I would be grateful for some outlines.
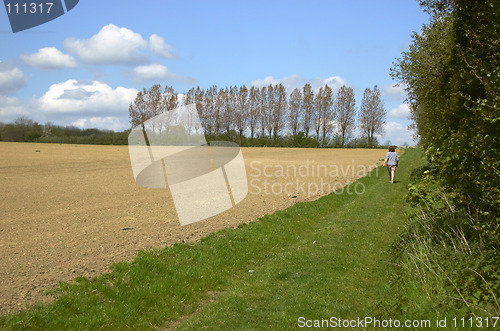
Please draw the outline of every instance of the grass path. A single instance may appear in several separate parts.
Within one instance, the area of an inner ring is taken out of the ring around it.
[[[421,163],[421,153],[417,150],[408,150],[402,157],[395,184],[389,185],[385,169],[379,168],[377,177],[375,172],[353,184],[341,194],[332,194],[313,202],[299,203],[287,209],[264,217],[259,221],[233,229],[227,229],[211,234],[199,243],[178,245],[168,248],[140,253],[133,262],[114,264],[113,272],[90,280],[79,278],[76,284],[61,284],[56,303],[32,308],[25,312],[0,318],[0,329],[131,329],[178,328],[182,330],[198,329],[204,327],[211,329],[266,329],[279,330],[297,327],[298,318],[319,319],[335,316],[343,319],[384,315],[384,300],[391,297],[387,271],[390,267],[388,249],[403,228],[406,220],[404,197],[411,170]],[[352,194],[355,188],[364,194]]]
[[[299,316],[310,320],[327,319],[333,316],[343,319],[354,319],[358,317],[373,316],[380,318],[386,314],[384,301],[391,298],[387,269],[391,267],[388,250],[393,240],[402,232],[406,219],[404,197],[412,168],[420,162],[417,151],[409,151],[404,157],[397,174],[397,183],[390,185],[386,179],[385,169],[379,168],[379,177],[367,177],[359,181],[366,187],[366,193],[359,195],[331,195],[314,202],[314,209],[307,203],[293,207],[270,217],[285,218],[291,215],[301,215],[300,219],[309,221],[311,227],[297,236],[292,244],[277,251],[273,256],[252,266],[256,271],[249,276],[236,282],[213,303],[205,306],[201,311],[180,325],[181,330],[197,329],[204,326],[210,329],[270,329],[276,330],[297,327]]]

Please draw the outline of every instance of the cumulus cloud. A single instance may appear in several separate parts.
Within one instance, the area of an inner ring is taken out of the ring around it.
[[[132,77],[136,82],[141,83],[151,82],[168,81],[190,84],[197,83],[193,78],[187,76],[183,76],[179,75],[169,72],[167,67],[163,65],[159,64],[152,64],[150,65],[146,65],[135,67],[132,72]]]
[[[29,117],[30,113],[25,103],[19,99],[15,97],[11,97],[5,96],[0,95],[0,121],[5,122],[12,122],[17,118],[21,116],[25,116]]]
[[[73,125],[83,128],[95,128],[119,131],[129,128],[128,117],[128,110],[130,103],[134,101],[138,91],[132,88],[119,87],[113,88],[106,84],[98,81],[83,81],[70,80],[56,84],[53,84],[42,97],[25,100],[21,100],[15,97],[0,96],[0,122],[12,122],[21,115],[42,123],[51,122],[61,125]]]
[[[414,145],[416,143],[411,135],[411,133],[406,126],[400,123],[396,122],[388,122],[384,124],[385,134],[382,136],[378,136],[379,142],[382,143],[389,141],[393,144],[398,145],[408,144],[409,145]]]
[[[319,91],[320,87],[321,87],[327,84],[332,88],[335,94],[341,86],[345,85],[350,86],[345,80],[338,76],[333,76],[326,78],[321,78],[307,79],[295,74],[287,77],[276,79],[271,76],[268,76],[261,80],[255,80],[251,82],[252,85],[259,88],[265,86],[272,84],[275,85],[281,83],[286,89],[289,94],[296,88],[302,89],[305,84],[309,83],[315,92]]]
[[[139,66],[133,69],[134,79],[139,82],[145,82],[159,80],[164,80],[169,73],[167,67],[159,64],[153,64],[149,65]]]
[[[0,61],[0,94],[4,94],[13,93],[23,87],[27,85],[27,80],[24,75],[24,74],[20,69],[9,63],[4,62]]]
[[[135,98],[138,91],[132,88],[118,87],[115,89],[104,83],[97,81],[85,81],[67,80],[67,81],[50,86],[49,90],[38,100],[41,111],[48,114],[104,114],[126,113],[130,104]]]
[[[29,54],[21,54],[20,59],[27,65],[33,67],[37,67],[45,69],[54,69],[73,68],[77,67],[77,63],[74,57],[70,55],[62,53],[61,51],[54,47],[48,47],[39,49],[37,53]]]
[[[140,51],[148,47],[148,42],[142,38],[140,34],[126,28],[121,28],[110,24],[105,26],[95,35],[88,39],[67,38],[63,43],[64,47],[67,51],[76,55],[83,62],[93,64],[136,64],[146,62],[146,58]]]
[[[408,119],[410,114],[410,108],[408,104],[401,104],[397,107],[392,109],[388,112],[388,116],[394,118]]]
[[[394,101],[401,101],[406,99],[406,94],[405,90],[406,86],[403,84],[399,84],[401,85],[386,85],[382,86],[381,91],[382,96],[387,99]]]
[[[98,92],[91,92],[81,87],[77,87],[79,88],[69,90],[65,90],[63,94],[58,98],[60,99],[64,99],[83,100],[87,99],[91,96]]]
[[[90,128],[107,129],[105,130],[122,131],[126,126],[127,128],[128,123],[123,123],[123,120],[118,117],[109,116],[105,117],[99,117],[81,118],[73,122],[72,125],[84,129]]]
[[[174,47],[172,45],[165,43],[165,39],[162,37],[155,34],[154,34],[150,36],[149,41],[149,45],[151,52],[161,57],[168,59],[173,59],[177,57]]]

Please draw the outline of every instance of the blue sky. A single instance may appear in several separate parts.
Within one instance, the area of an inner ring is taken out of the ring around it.
[[[419,31],[428,19],[414,0],[360,1],[355,0],[305,1],[182,1],[150,0],[136,1],[122,0],[81,0],[74,9],[53,21],[23,32],[12,34],[5,9],[0,10],[0,121],[9,122],[22,115],[40,122],[122,130],[128,128],[128,107],[138,90],[156,83],[172,85],[179,94],[194,86],[261,85],[282,82],[289,91],[308,82],[317,88],[327,82],[335,89],[346,83],[354,88],[358,108],[365,88],[379,85],[388,113],[385,136],[380,137],[381,142],[388,140],[396,144],[413,143],[407,128],[407,108],[402,88],[395,88],[390,76],[391,63],[408,47],[412,31]]]

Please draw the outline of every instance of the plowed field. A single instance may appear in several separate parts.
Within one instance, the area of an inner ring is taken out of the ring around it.
[[[50,299],[42,293],[62,281],[70,281],[78,276],[93,276],[108,271],[107,267],[113,262],[132,259],[138,250],[170,245],[176,242],[195,241],[213,231],[226,227],[236,227],[241,223],[255,220],[259,217],[287,207],[299,201],[312,200],[364,175],[382,161],[386,150],[335,149],[242,148],[249,184],[247,197],[235,207],[211,218],[185,226],[179,224],[169,189],[148,189],[137,186],[133,176],[127,146],[104,146],[10,143],[2,142],[0,146],[0,313],[15,311],[29,304]],[[358,186],[349,194],[363,194],[363,187]]]

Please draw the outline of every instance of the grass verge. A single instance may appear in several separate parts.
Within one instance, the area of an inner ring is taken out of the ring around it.
[[[368,176],[345,188],[342,193],[333,193],[313,202],[299,203],[287,209],[264,217],[259,221],[233,229],[225,229],[209,235],[198,243],[176,245],[167,248],[140,252],[132,263],[114,263],[111,273],[90,279],[78,278],[75,283],[62,283],[52,294],[58,298],[54,303],[35,306],[25,311],[0,318],[0,328],[11,329],[154,329],[158,327],[188,329],[203,327],[217,329],[285,329],[296,327],[298,318],[319,319],[335,316],[344,319],[375,315],[384,311],[384,298],[392,296],[387,271],[390,259],[389,247],[404,227],[406,218],[404,197],[412,168],[420,165],[422,156],[419,150],[408,150],[402,157],[395,184],[389,184],[384,169],[375,170]]]
[[[453,202],[452,192],[445,189],[440,180],[431,175],[430,166],[425,166],[414,170],[412,175],[413,179],[408,189],[407,201],[413,207],[407,228],[393,244],[392,253],[396,267],[391,269],[394,294],[387,310],[393,315],[405,315],[409,317],[425,318],[434,320],[448,318],[448,326],[464,328],[500,328],[500,263],[500,243],[480,226],[485,221],[479,214],[471,214],[468,210],[455,206]]]

